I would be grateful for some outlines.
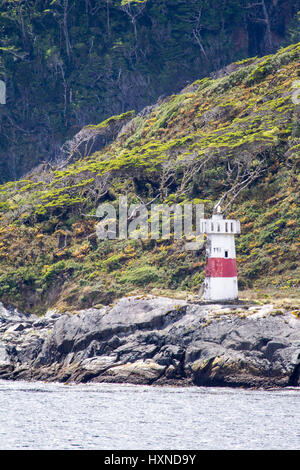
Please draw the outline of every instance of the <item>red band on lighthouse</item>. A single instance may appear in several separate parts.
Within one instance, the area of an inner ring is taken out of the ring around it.
[[[222,277],[227,278],[236,277],[237,275],[236,259],[224,258],[208,258],[206,267],[205,272],[205,277],[215,277],[219,278]]]

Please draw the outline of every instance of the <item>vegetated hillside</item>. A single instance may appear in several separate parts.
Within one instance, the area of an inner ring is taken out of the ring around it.
[[[286,41],[295,43],[299,41],[299,25],[296,14],[300,7],[300,0],[95,0],[0,0],[0,79],[7,83],[7,105],[0,105],[0,182],[18,179],[42,161],[54,160],[60,157],[62,143],[80,130],[83,126],[132,109],[139,110],[157,100],[159,96],[176,92],[196,79],[204,77],[230,63],[251,56],[259,56],[274,52]]]
[[[299,281],[299,173],[300,139],[299,108],[292,100],[293,84],[300,76],[300,43],[280,50],[277,54],[236,63],[219,72],[218,77],[200,80],[133,117],[131,113],[115,116],[97,125],[88,125],[68,145],[68,159],[57,166],[42,165],[25,179],[0,186],[0,297],[3,302],[11,303],[27,310],[40,312],[53,305],[78,308],[107,303],[130,292],[153,292],[157,289],[197,293],[204,276],[205,252],[186,252],[183,240],[98,240],[95,233],[96,217],[85,216],[94,214],[99,203],[109,201],[118,209],[118,196],[127,194],[129,203],[158,201],[166,203],[204,202],[207,217],[220,197],[227,215],[241,220],[242,234],[237,240],[239,289],[272,286],[282,290],[295,289]],[[117,135],[112,143],[101,150],[84,157],[78,156],[100,137]]]

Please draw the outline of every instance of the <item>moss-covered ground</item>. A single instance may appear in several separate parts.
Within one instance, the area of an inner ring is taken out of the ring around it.
[[[22,180],[0,186],[0,300],[30,311],[43,312],[50,306],[71,307],[87,307],[109,303],[122,295],[163,291],[176,296],[196,294],[204,277],[205,256],[204,249],[194,252],[185,251],[183,240],[98,240],[95,233],[97,205],[108,200],[118,209],[118,197],[126,194],[130,203],[155,201],[169,204],[199,202],[204,203],[206,216],[210,216],[215,203],[226,193],[226,216],[241,219],[242,234],[237,239],[239,286],[241,291],[278,292],[293,296],[299,287],[299,201],[300,109],[292,100],[293,85],[300,77],[300,43],[280,50],[277,54],[262,58],[255,58],[231,65],[231,72],[218,79],[207,78],[193,83],[177,95],[171,96],[137,116],[124,126],[115,140],[101,151],[76,161],[62,169],[45,165]],[[250,175],[256,175],[234,199],[232,189],[245,182]],[[92,128],[101,129],[121,120],[117,115]]]

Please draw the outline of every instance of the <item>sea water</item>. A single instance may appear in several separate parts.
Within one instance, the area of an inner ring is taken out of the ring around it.
[[[105,384],[66,385],[54,383],[0,381],[0,449],[61,449],[142,450],[157,449],[165,450],[246,449],[300,449],[300,389],[292,388],[269,390],[249,390],[232,388],[183,387],[163,387]]]

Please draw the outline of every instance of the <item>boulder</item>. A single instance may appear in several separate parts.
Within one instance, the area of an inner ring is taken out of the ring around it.
[[[43,317],[28,316],[0,305],[0,378],[85,382],[111,382],[144,384],[211,385],[257,387],[292,386],[299,383],[300,321],[288,309],[281,315],[275,315],[273,305],[253,306],[246,304],[228,305],[197,303],[152,296],[134,296],[121,299],[111,306],[61,314],[56,311],[50,311]]]

